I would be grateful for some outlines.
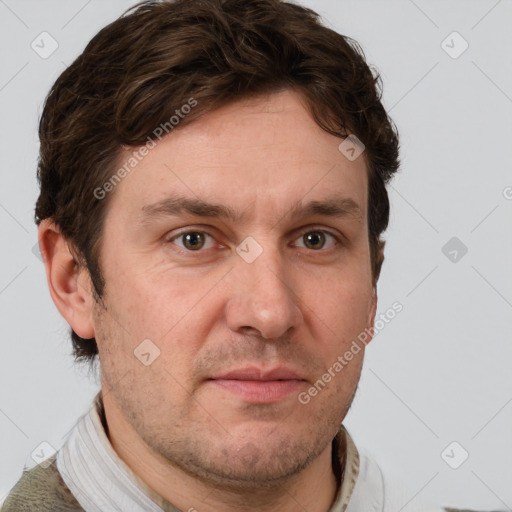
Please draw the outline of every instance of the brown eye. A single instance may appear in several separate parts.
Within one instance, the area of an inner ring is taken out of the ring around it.
[[[302,236],[305,242],[306,247],[313,249],[322,249],[325,244],[325,235],[320,232],[313,232]]]
[[[328,232],[320,230],[314,231],[307,231],[302,233],[299,238],[304,243],[303,247],[317,251],[325,248],[326,243],[329,236],[333,241],[331,247],[335,245],[337,241],[335,236]]]
[[[211,248],[207,247],[208,243],[208,238],[213,239],[208,233],[197,231],[187,231],[189,232],[184,232],[176,236],[169,239],[168,242],[175,243],[179,247],[185,249],[189,251],[198,252],[204,248]],[[212,244],[210,242],[210,247]]]
[[[184,243],[185,248],[192,250],[200,249],[205,245],[204,234],[200,233],[193,232],[182,235],[182,239]]]

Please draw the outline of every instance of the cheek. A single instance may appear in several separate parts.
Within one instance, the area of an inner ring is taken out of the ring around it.
[[[181,306],[185,301],[177,300],[176,296],[182,298],[183,294],[175,292],[178,284],[175,278],[171,284],[167,274],[157,276],[154,272],[148,271],[147,266],[128,259],[119,259],[116,266],[111,268],[109,273],[105,276],[107,293],[107,297],[113,313],[115,312],[117,319],[126,332],[127,336],[142,340],[146,338],[155,339],[161,338],[166,331],[172,327],[176,316],[182,313]]]
[[[338,355],[342,355],[357,337],[369,327],[368,321],[369,317],[372,293],[370,286],[365,284],[365,280],[359,281],[357,277],[348,278],[338,277],[331,280],[329,285],[314,295],[310,293],[302,308],[305,316],[305,320],[311,327],[316,351],[322,351],[325,363],[331,364]]]
[[[222,313],[221,302],[222,284],[217,285],[214,293],[213,287],[220,278],[212,276],[194,278],[186,275],[178,269],[158,270],[138,272],[134,266],[126,272],[119,270],[108,279],[108,303],[110,328],[116,331],[118,350],[125,352],[125,364],[129,366],[134,363],[137,369],[138,362],[134,358],[134,352],[143,341],[158,354],[158,363],[153,370],[160,366],[163,378],[163,368],[167,369],[175,376],[186,376],[190,369],[195,356],[216,320]]]
[[[360,324],[366,322],[370,306],[372,291],[370,275],[362,270],[352,267],[338,272],[332,272],[330,276],[323,279],[323,284],[314,295],[310,292],[313,287],[309,286],[307,292],[304,296],[307,303],[321,318],[324,316],[329,318],[329,322],[333,322],[333,328],[337,323],[342,323],[347,326]]]

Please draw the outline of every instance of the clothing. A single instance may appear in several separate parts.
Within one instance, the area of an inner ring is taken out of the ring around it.
[[[94,399],[88,412],[80,418],[61,449],[44,463],[24,473],[7,498],[0,512],[118,512],[181,512],[177,508],[149,488],[119,457],[112,447],[107,435],[107,425],[100,391]],[[368,454],[358,451],[346,428],[342,425],[333,442],[333,469],[338,481],[338,489],[335,501],[328,512],[395,512],[403,507],[415,494],[391,482],[383,475],[379,466]],[[443,509],[420,503],[419,498],[414,498],[403,512],[442,512]],[[200,502],[194,506],[200,511]]]

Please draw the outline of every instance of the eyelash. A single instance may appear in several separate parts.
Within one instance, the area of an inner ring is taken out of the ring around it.
[[[317,253],[327,252],[336,248],[342,245],[342,240],[340,235],[337,235],[330,231],[324,229],[304,228],[298,235],[296,239],[298,239],[309,233],[323,233],[331,236],[335,241],[335,245],[328,249],[309,250],[309,252],[319,252]],[[193,233],[196,234],[203,234],[207,235],[213,239],[216,239],[213,235],[206,231],[200,230],[188,229],[165,239],[166,243],[174,244],[174,241],[185,235]],[[201,249],[194,251],[178,246],[177,252],[188,256],[195,253],[201,253],[206,251],[209,249]],[[304,247],[300,247],[303,249],[308,249]]]

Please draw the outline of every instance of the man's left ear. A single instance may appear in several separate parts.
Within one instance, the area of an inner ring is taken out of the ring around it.
[[[377,306],[377,296],[376,287],[374,287],[372,293],[372,295],[370,300],[370,304],[367,325],[368,329],[370,329],[374,327],[374,322],[376,314]]]

